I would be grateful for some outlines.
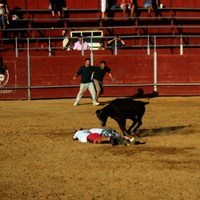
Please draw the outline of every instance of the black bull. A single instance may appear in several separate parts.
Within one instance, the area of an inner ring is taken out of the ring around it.
[[[136,134],[136,130],[142,125],[142,118],[145,112],[145,105],[149,103],[149,102],[136,101],[130,98],[126,98],[120,99],[120,98],[112,101],[106,106],[96,111],[96,114],[101,123],[102,126],[105,126],[108,118],[109,117],[113,118],[118,124],[124,135],[131,134],[135,135]],[[132,125],[128,128],[128,131],[126,128],[126,119],[129,119],[133,121]]]

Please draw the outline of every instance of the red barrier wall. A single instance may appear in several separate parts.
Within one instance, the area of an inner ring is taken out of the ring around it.
[[[31,52],[30,67],[31,88],[30,89],[31,98],[54,98],[75,97],[79,87],[79,80],[73,82],[72,78],[79,66],[83,63],[85,56],[80,56],[80,52],[75,52],[61,53],[60,57],[56,51],[56,56],[51,57],[47,57],[48,53],[41,51],[36,52]],[[142,49],[133,51],[127,50],[120,50],[120,56],[114,56],[109,52],[95,53],[95,64],[99,63],[101,59],[106,60],[110,66],[117,81],[112,84],[107,76],[105,79],[106,88],[104,96],[130,96],[137,93],[138,88],[143,88],[146,94],[153,92],[153,55],[149,56],[145,55],[147,49]],[[168,49],[158,49],[158,92],[162,95],[200,95],[200,86],[194,86],[199,83],[200,71],[199,67],[200,61],[199,57],[192,54],[198,55],[198,51],[194,52],[198,48],[194,49],[184,49],[184,56],[178,55],[179,48],[170,50]],[[19,58],[14,60],[9,52],[2,52],[3,57],[5,56],[5,62],[8,67],[9,77],[8,83],[5,85],[0,84],[0,99],[28,99],[28,91],[27,87],[28,83],[27,63],[26,52],[19,52]],[[22,9],[47,9],[49,4],[49,0],[8,0],[8,4],[11,10],[16,6]],[[100,8],[100,1],[84,0],[67,0],[68,8],[72,9],[79,8]],[[174,1],[162,0],[162,3],[167,7],[175,7],[196,8],[200,7],[200,1],[194,0],[187,1],[185,0]],[[113,34],[117,34],[118,31],[121,34],[137,34],[137,30],[133,29],[117,29]],[[179,44],[181,40],[170,40],[158,39],[157,44]],[[161,34],[163,31],[170,34],[172,31],[170,26],[169,30],[154,29],[148,30],[150,34],[156,32]],[[195,29],[185,28],[182,34],[199,33],[199,30]],[[128,45],[138,45],[138,43],[147,43],[143,39],[129,41]],[[143,0],[138,0],[139,7],[143,7]],[[195,38],[193,44],[199,44],[199,40]],[[187,16],[187,12],[183,14],[179,12],[180,16]],[[195,85],[182,86],[183,83]],[[174,33],[178,33],[177,28]],[[87,51],[87,56],[90,56]],[[117,0],[118,4],[121,2]]]
[[[16,60],[4,60],[4,62],[8,69],[7,72],[5,79],[9,79],[8,80],[7,84],[4,85],[4,82],[0,82],[0,99],[27,99],[27,94],[26,89],[22,89],[25,88],[27,85],[27,73],[26,60],[24,59],[20,59]],[[19,89],[14,89],[15,87],[19,87]],[[4,87],[6,87],[9,89],[5,89],[4,91]]]
[[[31,57],[30,62],[31,82],[31,88],[30,93],[32,99],[45,98],[58,98],[75,97],[78,91],[80,79],[72,80],[73,75],[75,74],[77,70],[83,63],[86,56],[81,56],[73,55],[75,56],[39,57]],[[106,60],[108,64],[111,68],[114,76],[116,78],[116,82],[112,83],[107,75],[105,78],[105,91],[104,96],[131,96],[136,93],[139,88],[143,89],[145,93],[153,93],[153,55],[136,55],[121,55],[117,56],[103,55],[95,55],[94,65],[98,65],[101,60]],[[200,61],[199,57],[195,57],[192,55],[168,55],[158,54],[158,91],[160,95],[200,95],[200,86],[193,86],[175,85],[178,84],[193,84],[200,83],[199,79],[200,75]],[[27,89],[20,88],[16,89],[9,89],[9,87],[27,87],[27,58],[21,58],[14,61],[4,61],[7,65],[10,76],[8,83],[4,86],[0,88],[0,99],[27,99]],[[174,83],[174,87],[170,85]],[[88,92],[85,96],[89,96]]]

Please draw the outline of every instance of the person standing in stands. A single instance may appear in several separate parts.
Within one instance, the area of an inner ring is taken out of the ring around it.
[[[152,8],[155,13],[155,16],[160,16],[158,15],[162,16],[162,15],[158,10],[159,6],[160,8],[161,1],[159,0],[152,0]]]
[[[78,40],[74,45],[73,50],[88,50],[89,48],[89,46],[87,42],[84,42],[82,37],[80,36],[79,35]]]
[[[112,81],[116,81],[115,80],[112,75],[111,73],[111,69],[106,65],[106,61],[102,60],[100,63],[100,66],[96,67],[96,68],[95,72],[93,76],[93,80],[96,92],[97,100],[97,102],[99,97],[102,93],[103,95],[103,80],[107,72]]]
[[[148,16],[150,16],[152,11],[155,11],[155,13],[160,4],[160,0],[146,0],[144,3],[144,8],[148,8]]]
[[[3,61],[3,57],[1,56],[0,56],[0,88],[3,84],[4,86],[4,83],[8,81],[6,77],[7,66],[5,65]]]
[[[101,18],[104,19],[105,19],[105,15],[107,4],[107,0],[101,0]]]
[[[137,0],[122,0],[121,4],[120,6],[123,11],[124,18],[125,16],[126,18],[126,14],[127,10],[130,10],[130,16],[132,19],[135,15],[135,11],[137,6]]]
[[[55,15],[56,10],[58,13],[59,18],[61,16],[61,12],[63,9],[63,0],[50,0],[50,5],[52,13],[53,18]]]
[[[7,2],[6,0],[0,0],[0,28],[5,29],[6,29],[6,24],[9,24],[9,18],[8,20],[9,11],[8,7]]]
[[[87,89],[88,89],[91,95],[93,103],[93,105],[95,105],[96,106],[100,104],[96,101],[96,94],[93,82],[92,81],[92,75],[95,71],[96,68],[90,64],[90,60],[88,57],[85,61],[84,65],[80,67],[76,74],[73,78],[73,80],[76,80],[77,76],[81,76],[81,81],[80,88],[75,101],[74,103],[74,107],[75,106],[79,105],[79,103],[83,95]]]
[[[112,54],[116,54],[115,55],[117,54],[117,50],[121,48],[123,46],[125,46],[125,42],[120,38],[117,36],[114,37],[114,38],[108,41],[107,40],[107,45],[110,46],[111,50],[112,50]]]
[[[2,74],[2,75],[6,73],[7,67],[4,63],[3,61],[3,57],[1,55],[0,57],[0,74]]]

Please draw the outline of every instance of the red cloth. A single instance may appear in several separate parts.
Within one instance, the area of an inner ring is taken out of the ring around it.
[[[87,138],[88,142],[93,143],[97,143],[97,141],[101,138],[103,137],[97,133],[92,133],[88,135]]]

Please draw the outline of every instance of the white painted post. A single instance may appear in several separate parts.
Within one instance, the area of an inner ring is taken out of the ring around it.
[[[90,55],[91,65],[94,65],[94,61],[93,50],[93,42],[92,38],[93,34],[91,37],[91,44]]]
[[[154,92],[158,93],[157,92],[157,58],[156,43],[156,36],[154,36]]]
[[[84,40],[82,35],[82,45],[81,54],[83,57],[84,53]]]
[[[181,34],[180,41],[180,55],[183,55],[183,39]]]
[[[148,39],[147,43],[148,41],[147,46],[147,55],[150,55],[150,39],[149,34],[147,39]]]
[[[15,38],[15,54],[17,58],[18,56],[18,44],[17,35]]]
[[[31,83],[31,78],[30,63],[30,47],[29,38],[27,38],[27,92],[28,100],[32,99],[31,98],[31,93],[30,89]]]
[[[51,52],[51,40],[49,35],[48,46],[48,56],[50,57],[52,55]]]
[[[115,41],[115,44],[114,55],[117,55],[117,39],[116,37],[114,43]]]

